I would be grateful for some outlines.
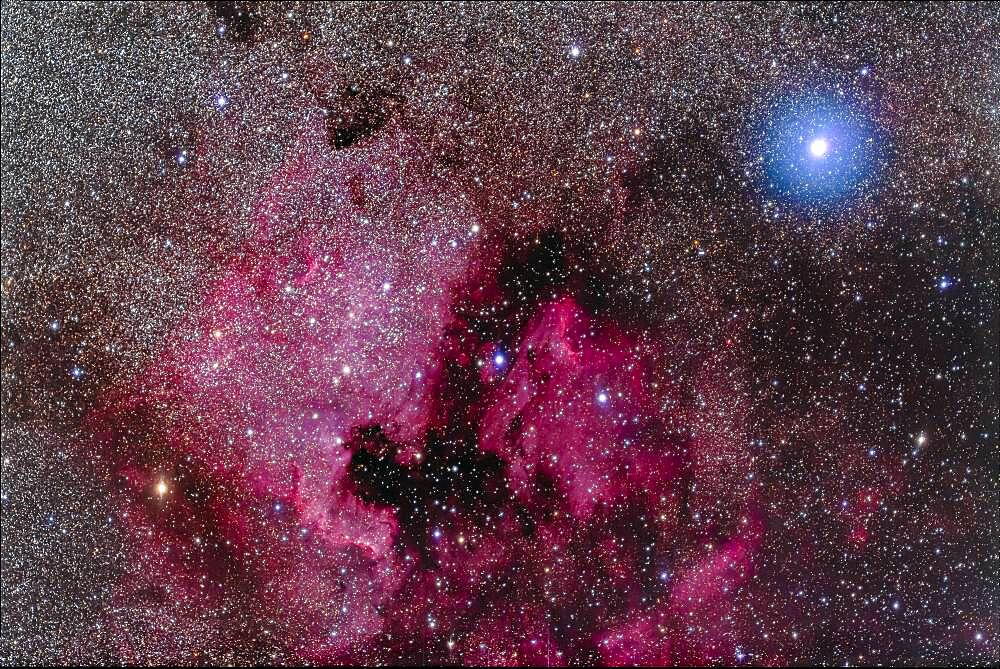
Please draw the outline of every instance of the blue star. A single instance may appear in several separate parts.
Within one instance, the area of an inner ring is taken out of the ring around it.
[[[877,125],[860,106],[840,97],[818,93],[808,93],[779,101],[768,107],[757,129],[757,135],[760,140],[766,190],[791,204],[826,205],[847,201],[872,185],[886,158],[886,141]]]

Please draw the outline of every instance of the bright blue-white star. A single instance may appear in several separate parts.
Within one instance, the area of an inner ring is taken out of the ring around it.
[[[823,137],[818,137],[810,143],[810,151],[815,158],[823,158],[827,153],[829,149],[829,142]]]
[[[861,106],[837,96],[812,93],[789,98],[771,105],[765,113],[757,130],[767,191],[790,204],[818,206],[848,202],[866,188],[875,185],[875,178],[885,161],[886,142],[877,125]]]
[[[492,363],[493,368],[496,372],[501,374],[505,372],[510,362],[506,351],[503,346],[497,345],[492,354],[492,358],[489,359]]]

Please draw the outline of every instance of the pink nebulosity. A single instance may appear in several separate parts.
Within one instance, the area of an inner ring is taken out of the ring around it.
[[[125,659],[140,660],[153,647],[169,659],[190,661],[201,649],[279,647],[293,660],[315,662],[407,660],[416,657],[481,664],[652,663],[705,661],[730,655],[748,624],[730,602],[752,573],[763,529],[752,500],[742,422],[747,407],[733,351],[710,352],[683,371],[668,370],[687,344],[677,324],[640,329],[589,310],[570,283],[521,301],[500,280],[505,250],[495,237],[474,233],[489,218],[458,185],[435,177],[416,143],[394,125],[350,152],[330,152],[319,125],[306,131],[251,212],[252,233],[190,315],[188,323],[126,393],[108,396],[91,418],[95,446],[127,505],[130,577],[120,583],[112,622],[139,640],[118,650]],[[503,314],[511,329],[501,342],[476,320],[485,312]],[[143,628],[148,624],[173,640],[153,642]],[[472,467],[480,490],[466,484],[461,467]],[[437,476],[437,460],[456,463]]]
[[[571,298],[540,305],[538,314],[525,331],[519,347],[519,356],[506,379],[487,401],[479,442],[482,449],[497,452],[509,465],[509,475],[516,495],[530,499],[535,477],[542,475],[557,481],[566,492],[569,511],[577,518],[589,519],[596,505],[612,503],[626,491],[643,490],[643,503],[655,509],[661,496],[678,494],[674,488],[682,483],[681,464],[668,436],[629,438],[642,430],[633,417],[652,415],[658,405],[671,400],[672,388],[664,387],[662,392],[649,392],[650,355],[667,355],[653,346],[640,350],[636,342],[610,325],[598,329]]]

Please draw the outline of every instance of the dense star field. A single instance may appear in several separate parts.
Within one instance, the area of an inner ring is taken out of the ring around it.
[[[1000,9],[991,4],[619,4],[5,3],[2,8],[2,664],[34,663],[619,665],[626,664],[993,664],[1000,661],[1000,468],[998,412],[1000,181]]]

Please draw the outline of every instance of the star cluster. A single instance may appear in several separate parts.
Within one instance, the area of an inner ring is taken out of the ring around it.
[[[625,665],[992,664],[998,663],[998,264],[1000,229],[1000,12],[989,4],[256,3],[7,3],[3,4],[2,359],[2,663]]]

